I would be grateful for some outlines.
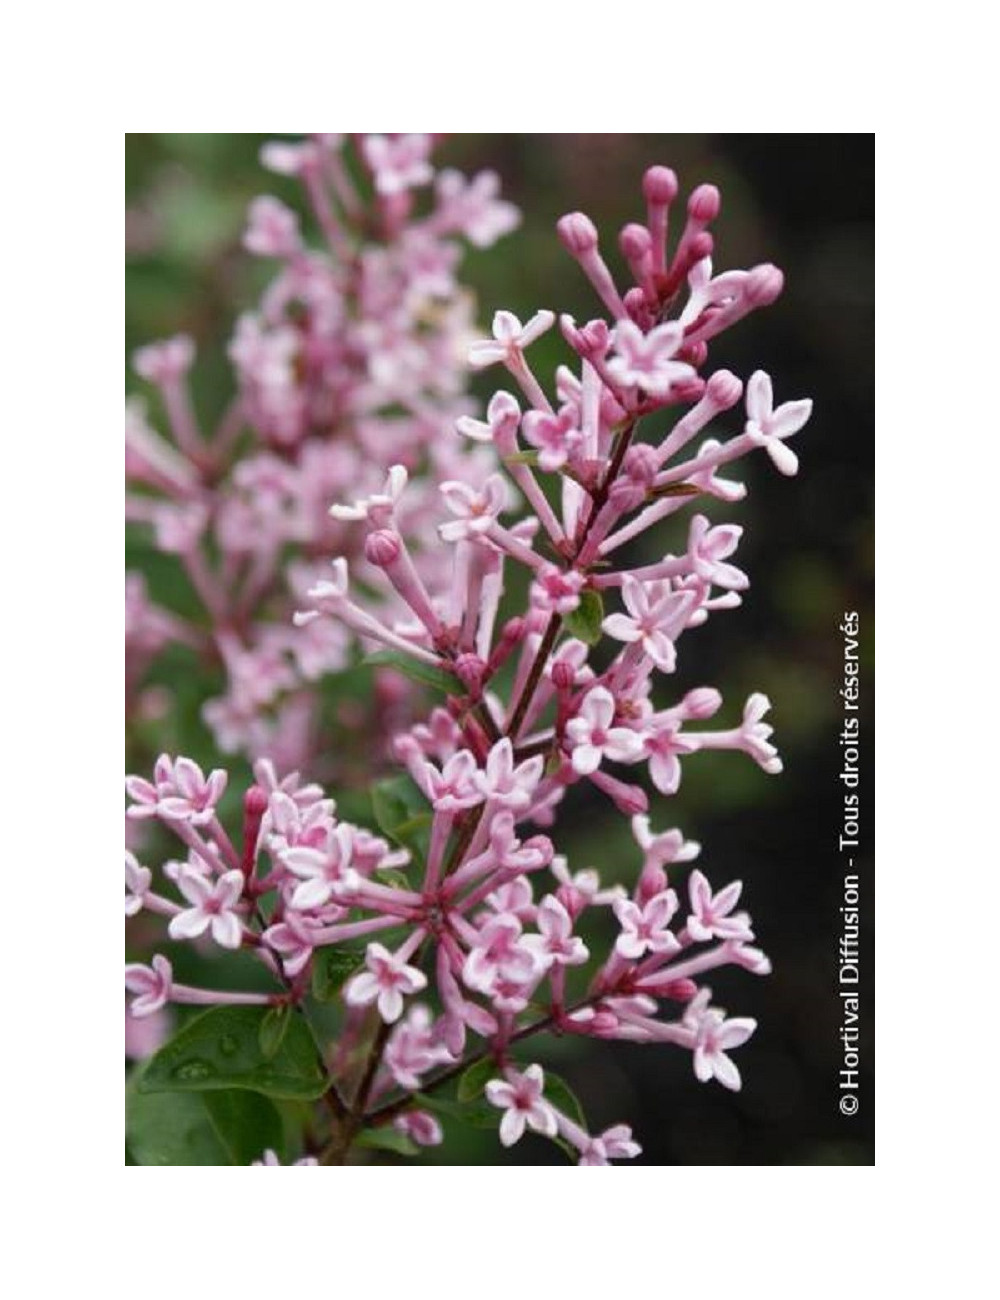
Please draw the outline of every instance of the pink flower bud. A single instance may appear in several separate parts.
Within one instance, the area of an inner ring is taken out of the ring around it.
[[[743,385],[740,379],[731,372],[726,370],[716,371],[709,379],[707,386],[707,393],[719,410],[731,409],[740,399],[743,391]]]
[[[657,451],[652,445],[640,443],[632,446],[627,453],[623,463],[623,474],[634,483],[647,487],[651,484],[658,470],[659,466]]]
[[[651,253],[652,240],[648,231],[644,226],[634,223],[630,223],[623,228],[619,237],[619,246],[624,257],[631,263],[640,261]]]
[[[721,206],[721,197],[719,191],[713,184],[701,184],[693,191],[688,201],[688,214],[691,219],[703,225],[707,225],[717,217]]]
[[[575,257],[591,252],[598,245],[598,233],[593,223],[584,213],[574,212],[561,217],[556,227],[559,238],[569,253]]]
[[[245,817],[261,818],[268,807],[268,794],[259,785],[251,785],[245,793],[243,803]]]
[[[693,720],[702,720],[713,716],[721,706],[722,702],[721,694],[715,688],[704,687],[693,689],[686,694],[683,701],[683,706],[686,716]]]
[[[585,324],[580,332],[584,345],[592,356],[602,357],[605,355],[610,345],[610,332],[606,321],[602,319],[596,319]]]
[[[659,866],[654,864],[643,869],[641,873],[636,891],[636,901],[640,908],[644,907],[653,897],[664,892],[668,887],[668,880],[666,872]]]
[[[387,530],[378,530],[370,534],[365,543],[365,555],[369,562],[378,567],[384,568],[392,564],[399,558],[401,551],[400,542],[395,534]]]
[[[770,305],[780,296],[784,283],[783,273],[774,264],[762,264],[752,269],[749,273],[744,292],[746,301],[757,307]]]
[[[457,676],[469,692],[477,692],[481,687],[485,671],[485,664],[479,656],[471,653],[460,654],[454,664],[454,670]]]
[[[575,680],[576,670],[573,665],[561,659],[553,664],[551,671],[551,679],[557,691],[563,692],[572,689]]]
[[[647,202],[659,205],[668,205],[672,203],[678,192],[678,180],[673,170],[667,167],[657,165],[648,168],[643,177],[642,184],[643,194]]]

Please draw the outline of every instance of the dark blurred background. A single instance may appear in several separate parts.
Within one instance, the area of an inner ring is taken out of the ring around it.
[[[698,504],[715,521],[733,520],[747,529],[736,558],[752,579],[741,610],[720,613],[681,642],[678,673],[659,690],[663,704],[695,685],[715,684],[726,698],[720,725],[732,725],[751,690],[768,693],[785,773],[771,778],[738,754],[696,755],[687,761],[680,792],[669,800],[651,791],[653,830],[675,825],[704,846],[699,864],[716,886],[738,877],[774,974],[761,980],[734,969],[711,980],[717,1003],[759,1021],[757,1034],[736,1056],[745,1083],[739,1095],[694,1081],[689,1054],[669,1048],[552,1040],[538,1056],[574,1086],[596,1131],[618,1120],[632,1123],[648,1164],[854,1164],[874,1162],[872,973],[873,945],[871,730],[873,719],[873,351],[874,137],[858,135],[464,135],[445,138],[436,159],[469,172],[492,166],[523,213],[523,227],[489,251],[470,254],[462,278],[478,295],[481,322],[502,306],[525,318],[542,306],[586,319],[598,313],[591,290],[554,236],[553,224],[564,211],[582,209],[598,223],[607,260],[618,270],[617,230],[644,215],[639,184],[645,166],[665,162],[677,171],[684,196],[701,180],[719,185],[724,206],[716,227],[715,271],[773,261],[786,273],[786,291],[774,306],[749,317],[713,344],[710,369],[726,366],[744,378],[763,367],[774,379],[776,401],[812,396],[814,417],[793,443],[802,463],[798,478],[784,479],[763,454],[737,467],[750,492],[736,505]],[[199,341],[197,396],[207,417],[221,409],[230,390],[224,347],[237,310],[250,308],[268,272],[239,248],[245,205],[258,192],[294,200],[294,188],[261,170],[256,157],[264,137],[249,135],[133,135],[127,137],[127,348],[186,329]],[[862,1040],[863,1084],[858,1115],[846,1119],[838,1113],[841,1009],[836,977],[842,895],[840,745],[842,639],[837,627],[847,609],[861,614],[865,772],[862,800]],[[554,836],[575,869],[593,864],[608,879],[633,879],[639,859],[624,819],[600,799],[573,792]],[[439,1163],[561,1163],[553,1146],[528,1137],[503,1157],[493,1133],[463,1129],[426,1158]],[[627,558],[634,565],[682,548],[687,512],[651,542],[642,538]],[[567,356],[555,330],[532,349],[532,361],[543,376]],[[196,759],[216,762],[204,729],[195,727]],[[486,375],[476,385],[484,399],[499,381]]]

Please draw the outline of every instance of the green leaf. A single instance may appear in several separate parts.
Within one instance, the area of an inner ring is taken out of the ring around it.
[[[234,1090],[200,1093],[172,1092],[146,1092],[141,1086],[129,1087],[127,1113],[127,1137],[130,1153],[135,1163],[142,1165],[249,1165],[269,1148],[283,1153],[283,1129],[279,1112],[268,1099],[256,1093]]]
[[[327,1079],[320,1062],[318,1048],[302,1016],[292,1017],[273,1057],[268,1059],[261,1047],[261,1028],[268,1011],[263,1007],[245,1006],[216,1006],[191,1020],[149,1060],[138,1083],[139,1091],[207,1091],[231,1088],[247,1089],[280,1099],[317,1099],[326,1089]]]
[[[260,1048],[265,1059],[272,1060],[278,1053],[294,1013],[290,1004],[270,1008],[260,1024],[258,1035]]]
[[[367,665],[392,668],[410,679],[449,694],[461,695],[465,694],[465,689],[454,675],[448,670],[440,668],[408,655],[404,652],[387,649],[368,654],[362,662]]]
[[[395,843],[412,851],[423,852],[421,835],[431,824],[432,816],[426,799],[410,776],[405,775],[379,782],[372,788],[372,806],[374,819],[380,830]]]
[[[558,1075],[546,1069],[543,1095],[551,1104],[580,1126],[586,1130],[587,1126],[586,1119],[578,1098],[566,1082]]]
[[[366,1148],[390,1151],[403,1156],[413,1156],[419,1154],[419,1147],[405,1134],[391,1128],[380,1127],[361,1130],[355,1139],[355,1145]]]
[[[467,1102],[478,1098],[484,1091],[486,1082],[493,1078],[500,1077],[501,1072],[492,1057],[486,1057],[470,1065],[459,1078],[457,1089],[457,1097],[460,1102]]]
[[[336,946],[315,950],[313,958],[312,987],[313,994],[320,1002],[330,1002],[336,998],[345,982],[364,962],[365,950],[360,948]]]
[[[564,626],[569,633],[588,645],[594,645],[601,639],[604,614],[603,600],[599,592],[592,589],[582,591],[580,605],[566,616]]]

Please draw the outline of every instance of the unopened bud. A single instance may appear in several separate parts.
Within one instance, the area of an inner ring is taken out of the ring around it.
[[[653,166],[648,168],[643,177],[642,186],[643,195],[648,203],[660,205],[668,205],[672,203],[678,192],[678,180],[672,169],[662,166]]]
[[[561,242],[570,254],[577,257],[592,251],[598,245],[598,233],[592,221],[583,213],[575,212],[563,216],[557,223],[556,229]]]
[[[749,272],[744,291],[746,300],[756,307],[769,305],[780,296],[784,283],[784,276],[780,269],[772,264],[763,264],[754,268]]]
[[[386,567],[392,564],[398,559],[401,552],[401,543],[397,535],[388,530],[379,530],[371,533],[366,540],[364,549],[366,558],[372,564],[382,568]]]
[[[721,207],[721,197],[719,191],[713,184],[701,184],[693,191],[689,199],[687,208],[689,217],[701,225],[707,225],[716,219]]]
[[[719,410],[726,410],[731,408],[740,400],[743,390],[743,385],[740,379],[730,371],[721,370],[714,373],[709,379],[707,385],[707,394]]]

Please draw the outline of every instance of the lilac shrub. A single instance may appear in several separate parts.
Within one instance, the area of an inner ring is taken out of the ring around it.
[[[130,817],[158,819],[176,838],[180,855],[159,873],[126,856],[126,911],[160,915],[171,939],[251,953],[270,976],[269,990],[226,992],[179,983],[165,955],[125,968],[135,1018],[172,1004],[211,1005],[146,1063],[135,1091],[140,1100],[164,1089],[246,1089],[274,1099],[316,1099],[315,1117],[302,1129],[306,1162],[344,1163],[359,1144],[412,1152],[441,1141],[443,1124],[492,1121],[507,1148],[529,1130],[556,1141],[580,1165],[635,1158],[642,1148],[624,1123],[593,1134],[567,1086],[533,1058],[545,1033],[671,1045],[690,1054],[695,1078],[737,1090],[742,1080],[732,1054],[754,1033],[755,1021],[718,1008],[707,980],[725,966],[763,977],[771,968],[741,902],[741,882],[714,883],[700,866],[700,847],[675,828],[653,826],[642,776],[664,797],[677,792],[685,765],[703,750],[738,750],[770,774],[781,770],[762,693],[734,711],[706,684],[659,709],[652,700],[654,679],[674,673],[683,635],[739,604],[749,578],[733,561],[742,529],[710,522],[698,503],[739,501],[746,488],[722,472],[759,449],[787,476],[799,466],[788,441],[810,417],[809,400],[775,401],[770,377],[708,369],[712,340],[781,293],[782,273],[772,265],[715,274],[711,257],[720,194],[709,184],[691,193],[679,237],[669,238],[679,187],[672,170],[652,166],[642,178],[647,220],[624,227],[618,243],[632,281],[623,293],[603,258],[595,225],[581,212],[561,218],[557,235],[595,290],[605,313],[581,324],[543,309],[526,322],[499,310],[490,337],[468,347],[471,367],[501,367],[515,391],[497,390],[483,420],[461,413],[455,437],[492,456],[491,473],[449,451],[429,453],[455,469],[438,484],[437,562],[431,566],[411,528],[414,498],[427,509],[429,483],[414,484],[401,458],[375,490],[343,494],[330,509],[343,547],[329,575],[310,585],[286,635],[333,642],[348,630],[443,698],[423,721],[398,727],[391,746],[403,773],[372,792],[378,833],[338,817],[334,796],[265,756],[257,758],[238,836],[216,814],[228,774],[162,755],[150,780],[129,777]],[[627,887],[570,865],[553,844],[566,791],[589,784],[628,820],[636,849]],[[690,510],[660,561],[625,568],[625,543]],[[547,385],[528,359],[532,342],[558,327],[570,358]],[[524,602],[511,610],[505,585],[520,567]],[[254,1162],[276,1164],[275,1143],[259,1138]]]

